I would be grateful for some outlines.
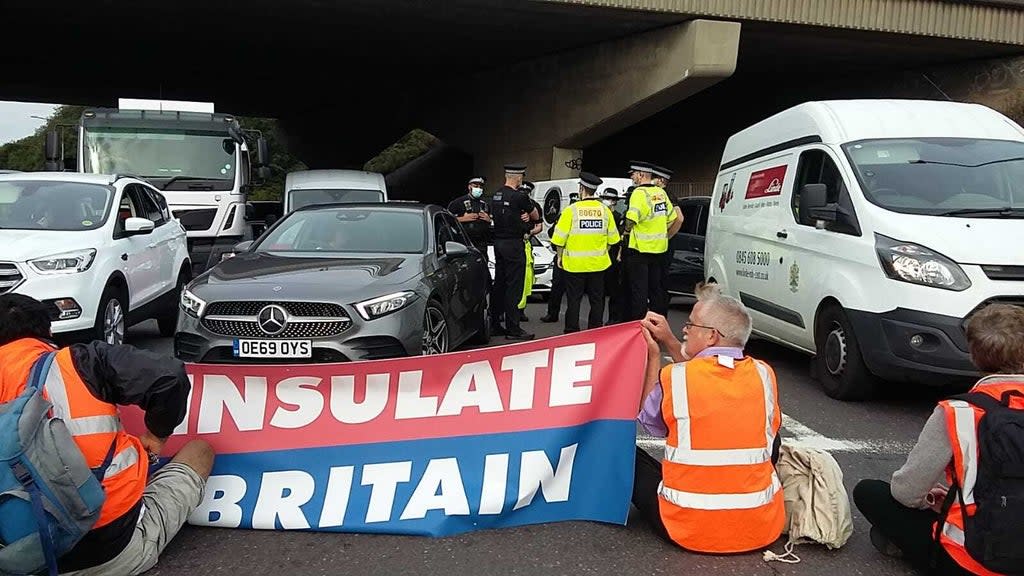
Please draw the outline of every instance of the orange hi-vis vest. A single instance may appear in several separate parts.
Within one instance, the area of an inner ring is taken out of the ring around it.
[[[44,396],[53,404],[52,417],[62,419],[91,469],[101,466],[113,445],[113,458],[101,483],[106,496],[99,518],[94,528],[100,528],[128,513],[141,499],[147,482],[148,460],[139,457],[146,453],[140,441],[123,430],[116,405],[110,404],[96,398],[75,370],[69,349],[65,348],[58,351],[43,386]],[[0,402],[8,401],[21,393],[27,385],[32,366],[40,356],[53,350],[50,346],[36,339],[21,339],[0,348]]]
[[[945,415],[947,433],[952,449],[953,459],[946,472],[948,484],[952,487],[954,480],[960,486],[963,502],[962,506],[959,498],[955,499],[941,528],[939,539],[946,552],[963,568],[971,573],[986,576],[996,576],[1000,574],[987,569],[969,555],[965,545],[965,528],[964,515],[973,516],[977,509],[974,492],[977,478],[979,462],[978,427],[986,410],[962,400],[946,400],[938,403]],[[971,391],[989,395],[998,401],[1006,391],[1018,391],[1024,393],[1024,377],[999,375],[985,378],[978,382]],[[1024,400],[1017,398],[1012,400],[1010,406],[1017,409],[1024,408]]]
[[[766,548],[780,536],[786,520],[782,487],[771,460],[775,438],[781,426],[781,412],[777,403],[777,387],[773,371],[766,363],[747,357],[737,361],[730,357],[710,356],[668,366],[662,370],[660,379],[664,393],[662,411],[668,430],[663,466],[663,481],[659,489],[660,512],[664,526],[674,542],[691,551],[714,553],[738,553]]]

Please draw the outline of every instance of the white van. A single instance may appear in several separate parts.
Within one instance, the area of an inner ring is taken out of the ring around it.
[[[967,350],[964,326],[972,312],[991,302],[1024,303],[1024,129],[1001,114],[980,105],[931,101],[862,100],[806,103],[777,114],[729,138],[712,200],[705,255],[705,274],[747,305],[753,317],[756,335],[814,355],[816,373],[828,395],[842,400],[868,397],[878,380],[942,384],[977,377]]]
[[[571,202],[571,195],[579,194],[579,178],[534,182],[535,188],[532,194],[533,200],[542,207],[542,215],[545,223],[544,230],[537,236],[546,243],[550,243],[548,229],[556,223],[563,209],[569,206]],[[599,195],[610,189],[614,191],[620,199],[625,198],[626,190],[633,184],[629,178],[602,178],[603,184],[599,188],[597,194]]]
[[[331,203],[377,202],[388,202],[384,176],[378,173],[350,170],[306,170],[287,174],[283,199],[283,210],[285,214],[307,205]]]

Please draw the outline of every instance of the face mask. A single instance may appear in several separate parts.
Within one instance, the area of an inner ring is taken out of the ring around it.
[[[481,197],[483,193],[483,189],[481,188],[472,188],[471,191],[471,195],[475,198],[479,198]]]
[[[608,207],[611,208],[615,206],[617,201],[609,199],[607,199],[602,202]]]

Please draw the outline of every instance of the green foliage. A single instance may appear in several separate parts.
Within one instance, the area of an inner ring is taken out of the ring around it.
[[[241,127],[248,130],[259,130],[267,140],[271,156],[271,176],[262,184],[254,188],[249,197],[252,200],[281,200],[286,176],[289,172],[307,169],[306,165],[290,153],[287,142],[279,129],[276,119],[249,117],[238,117]],[[253,167],[253,176],[256,177],[255,164],[256,159],[255,138],[250,142],[251,156]]]
[[[44,148],[45,134],[49,129],[60,128],[66,156],[71,159],[75,156],[77,147],[77,132],[76,127],[84,107],[80,106],[61,106],[54,111],[45,124],[37,129],[34,134],[18,140],[0,146],[0,168],[24,171],[42,171],[45,167]]]
[[[424,130],[414,129],[365,164],[364,170],[386,174],[390,173],[422,155],[440,142],[437,138]]]

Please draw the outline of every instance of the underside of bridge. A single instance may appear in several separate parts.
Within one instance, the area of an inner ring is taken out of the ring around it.
[[[643,156],[674,166],[693,180],[705,178],[728,134],[786,106],[808,99],[892,95],[927,97],[963,96],[928,71],[1008,58],[1021,52],[1024,44],[1024,7],[1013,1],[968,4],[938,0],[878,0],[837,3],[853,11],[825,10],[810,0],[622,0],[541,1],[537,0],[260,0],[239,3],[222,0],[181,0],[156,3],[109,0],[99,3],[7,3],[4,8],[6,58],[0,83],[0,99],[108,105],[123,97],[214,101],[221,112],[278,117],[287,131],[292,150],[312,167],[356,167],[411,128],[423,127],[475,158],[475,170],[495,177],[504,159],[528,160],[533,180],[575,173],[570,161],[581,157],[588,170],[618,175],[628,157]],[[451,191],[453,184],[438,181],[437,186]]]

